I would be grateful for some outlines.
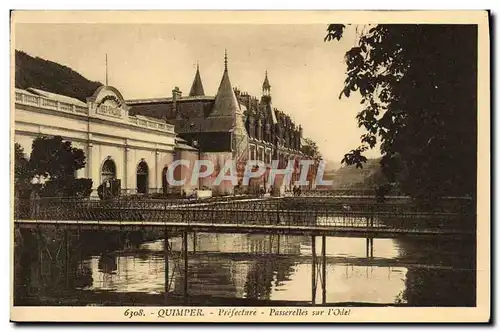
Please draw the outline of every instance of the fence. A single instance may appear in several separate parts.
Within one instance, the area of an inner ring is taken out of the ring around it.
[[[43,220],[98,223],[103,222],[119,225],[130,223],[137,225],[161,225],[167,223],[178,223],[187,226],[197,224],[220,226],[225,225],[248,226],[279,225],[286,226],[346,229],[364,229],[368,228],[399,232],[423,231],[437,233],[458,232],[473,232],[475,228],[475,217],[473,213],[458,212],[447,209],[436,209],[432,211],[419,210],[418,206],[395,204],[371,204],[365,203],[347,206],[339,202],[331,202],[327,205],[325,201],[314,202],[309,199],[299,198],[269,199],[265,200],[253,199],[234,199],[206,201],[152,199],[142,200],[134,200],[122,199],[105,201],[93,200],[68,199],[46,199],[17,201],[15,219],[20,220]]]

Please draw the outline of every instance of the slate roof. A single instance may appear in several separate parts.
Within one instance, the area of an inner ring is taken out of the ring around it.
[[[185,119],[179,119],[168,121],[175,125],[176,132],[180,134],[188,133],[209,132],[228,132],[233,128],[234,120],[234,116],[222,116],[218,117],[197,118]]]
[[[226,65],[217,94],[215,99],[214,106],[210,115],[213,116],[231,116],[237,112],[240,112],[239,104],[237,100],[229,78],[228,71]]]
[[[203,96],[205,95],[203,86],[199,70],[199,66],[197,64],[197,68],[194,80],[190,91],[189,96]]]

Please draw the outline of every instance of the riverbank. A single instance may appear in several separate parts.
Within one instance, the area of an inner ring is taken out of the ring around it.
[[[14,305],[23,306],[209,306],[256,307],[254,306],[275,307],[279,306],[294,307],[311,307],[315,306],[350,307],[395,307],[408,306],[404,304],[384,303],[386,304],[375,303],[353,302],[320,303],[314,304],[308,301],[284,301],[217,297],[211,296],[191,296],[185,299],[182,295],[168,294],[158,294],[136,293],[121,293],[105,291],[98,292],[94,291],[81,290],[72,292],[63,298],[65,299],[43,296],[27,297]]]

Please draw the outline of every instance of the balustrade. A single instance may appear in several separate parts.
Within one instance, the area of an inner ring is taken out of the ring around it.
[[[154,199],[126,199],[106,200],[61,198],[57,199],[15,200],[15,220],[37,220],[52,221],[57,223],[67,221],[76,222],[103,223],[121,225],[132,223],[146,224],[150,226],[178,223],[184,226],[195,225],[229,226],[238,228],[265,227],[276,227],[287,230],[302,228],[316,230],[327,230],[339,232],[380,232],[442,234],[451,233],[472,233],[474,229],[474,219],[467,215],[452,213],[427,213],[388,205],[383,208],[372,205],[356,205],[348,212],[339,204],[324,205],[320,204],[306,206],[291,203],[292,199],[246,200],[199,201],[183,199],[176,200]]]

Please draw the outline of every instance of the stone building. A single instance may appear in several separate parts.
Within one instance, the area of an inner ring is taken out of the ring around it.
[[[15,111],[14,140],[22,146],[25,153],[29,154],[33,140],[39,136],[54,136],[58,135],[71,142],[74,147],[82,149],[86,156],[86,167],[78,170],[76,175],[80,178],[90,178],[93,182],[93,195],[97,194],[96,188],[107,180],[119,179],[122,193],[135,194],[157,193],[169,190],[165,175],[170,164],[177,159],[195,160],[198,156],[197,150],[176,135],[173,125],[151,117],[129,114],[130,107],[116,88],[109,86],[101,86],[87,99],[86,103],[74,98],[37,89],[15,89]],[[183,177],[185,170],[179,168],[177,178]],[[183,189],[191,190],[189,180]]]
[[[294,164],[294,173],[291,180],[298,179],[298,163],[301,158],[307,158],[301,153],[302,131],[301,126],[294,123],[290,117],[273,106],[272,102],[270,81],[266,72],[262,87],[262,96],[258,98],[234,88],[231,82],[228,67],[227,53],[224,60],[224,70],[216,96],[206,96],[199,67],[197,67],[193,82],[189,94],[185,97],[177,86],[173,89],[171,97],[151,99],[128,100],[126,104],[131,107],[130,114],[152,117],[166,121],[174,126],[176,133],[189,144],[199,148],[200,158],[213,161],[216,166],[216,172],[226,161],[231,159],[242,165],[248,160],[259,160],[264,162],[268,168],[273,160],[279,161],[279,168],[285,168],[290,159]],[[229,183],[218,188],[224,192],[232,192],[232,187]],[[203,180],[203,186],[210,187],[214,177]],[[258,186],[271,187],[265,181],[265,174]],[[242,177],[242,166],[238,170],[240,178]],[[273,186],[280,186],[276,182]]]
[[[258,160],[266,165],[265,173],[258,179],[253,179],[250,186],[255,190],[283,187],[279,175],[274,183],[266,183],[272,161],[279,161],[278,168],[285,168],[290,160],[293,167],[292,182],[299,178],[298,162],[303,158],[308,158],[301,152],[302,138],[302,127],[293,122],[289,116],[273,107],[270,82],[266,71],[262,87],[262,96],[258,98],[234,88],[230,80],[226,53],[224,60],[224,69],[216,96],[206,96],[199,67],[197,68],[189,94],[184,97],[178,87],[173,88],[171,97],[151,99],[126,100],[116,88],[109,86],[100,86],[85,102],[74,98],[34,88],[15,89],[15,139],[28,153],[35,138],[41,135],[53,136],[58,135],[72,142],[74,146],[83,150],[87,158],[85,168],[78,171],[77,177],[92,178],[94,195],[98,186],[107,180],[119,180],[123,194],[136,194],[178,192],[184,190],[188,193],[196,188],[206,187],[221,193],[235,193],[235,186],[242,187],[241,183],[248,160]],[[215,167],[213,174],[198,181],[191,181],[192,169],[197,159],[210,160]],[[219,184],[214,183],[227,161],[236,161],[239,183],[226,180]],[[174,179],[186,179],[183,186],[171,186],[167,180],[169,168],[174,174]],[[187,160],[189,165],[168,168],[176,160]]]

